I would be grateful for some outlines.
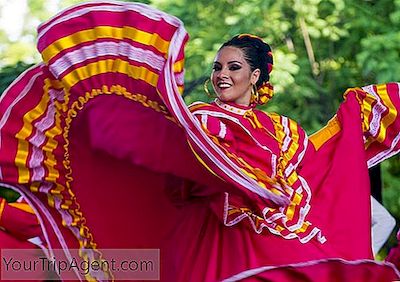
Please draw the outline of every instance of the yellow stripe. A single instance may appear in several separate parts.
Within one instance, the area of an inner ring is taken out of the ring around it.
[[[322,145],[324,144],[337,134],[341,129],[340,124],[338,120],[336,114],[327,124],[327,125],[315,133],[310,136],[309,139],[314,146],[316,150],[319,150]]]
[[[285,214],[288,220],[292,220],[296,211],[296,209],[300,203],[303,196],[304,195],[299,194],[295,192],[294,191],[294,196],[292,200],[291,201],[290,205],[289,205]]]
[[[37,181],[33,182],[30,186],[30,190],[33,192],[39,192],[39,188],[41,184],[39,181]]]
[[[68,89],[72,87],[80,81],[96,75],[105,73],[110,72],[122,73],[127,75],[132,78],[141,80],[145,81],[154,87],[156,87],[158,80],[159,76],[155,73],[144,67],[139,67],[131,65],[127,62],[123,60],[119,59],[109,59],[105,60],[102,60],[95,62],[89,64],[76,69],[67,74],[62,80],[64,84],[67,88],[65,96],[64,108],[66,109],[69,102],[69,93]]]
[[[179,73],[183,71],[184,67],[184,59],[180,60],[174,63],[173,66],[173,72],[175,73]]]
[[[292,220],[294,215],[294,213],[296,209],[296,207],[297,205],[293,203],[289,203],[291,204],[289,205],[285,214],[288,220]]]
[[[307,221],[308,222],[304,222],[301,228],[300,228],[296,230],[295,231],[296,234],[302,233],[306,231],[307,229],[311,224],[311,223]]]
[[[289,129],[291,133],[291,137],[292,141],[291,144],[288,149],[287,152],[284,152],[285,157],[282,163],[284,164],[283,169],[286,169],[289,163],[296,153],[299,147],[299,138],[298,127],[297,123],[291,120],[289,120]]]
[[[0,206],[0,222],[1,224],[1,220],[3,213],[6,202],[6,201],[5,199],[1,199]]]
[[[367,93],[366,98],[365,96],[364,101],[362,101],[363,122],[363,128],[364,132],[365,132],[369,131],[370,127],[370,120],[369,122],[372,112],[372,105],[375,100],[376,102],[376,99],[371,95]]]
[[[67,74],[62,80],[67,87],[72,87],[80,81],[96,75],[105,73],[110,72],[115,72],[127,74],[130,77],[143,80],[155,87],[157,83],[158,79],[158,74],[155,73],[144,67],[139,67],[131,65],[127,62],[123,60],[119,59],[109,59],[105,60],[102,60],[95,62],[89,64],[76,69]]]
[[[44,62],[48,62],[61,51],[75,46],[79,44],[96,40],[102,38],[109,38],[122,40],[123,39],[130,39],[141,44],[152,46],[165,55],[168,51],[169,45],[170,42],[163,39],[156,33],[150,33],[131,27],[121,27],[99,26],[91,29],[83,30],[59,39],[47,47],[42,51],[42,55]]]
[[[181,95],[183,94],[184,90],[184,86],[178,86],[178,90]]]
[[[293,185],[298,179],[298,175],[296,171],[297,170],[293,170],[293,171],[289,176],[287,179],[287,182],[289,183],[286,183],[290,186],[294,186]]]
[[[46,79],[43,88],[44,92],[40,101],[36,106],[36,107],[26,113],[23,118],[24,123],[20,131],[16,135],[18,142],[17,151],[15,159],[15,164],[18,169],[18,183],[27,183],[30,178],[30,172],[27,168],[27,161],[29,150],[29,144],[27,138],[31,135],[33,131],[33,127],[32,125],[33,121],[37,119],[44,114],[47,108],[48,108],[49,100],[48,90],[50,85]]]
[[[25,203],[21,203],[16,202],[12,203],[9,203],[8,205],[15,208],[31,214],[35,214],[35,213],[29,204]]]
[[[56,159],[53,152],[58,146],[58,142],[56,141],[55,137],[62,134],[62,130],[60,122],[60,115],[59,110],[56,110],[61,108],[61,103],[57,101],[54,101],[54,105],[56,109],[54,118],[55,120],[53,126],[44,132],[44,133],[47,138],[47,140],[43,147],[44,155],[44,164],[48,170],[48,175],[45,177],[46,181],[55,182],[59,177],[59,171],[55,167],[57,163]],[[45,81],[46,85],[48,84],[52,86],[58,84],[57,82],[46,79]]]
[[[190,105],[189,106],[190,113],[191,111],[192,113],[200,108],[204,107],[205,106],[209,106],[209,104],[205,103],[204,103],[200,102],[202,103],[198,103]]]
[[[285,136],[286,136],[283,127],[281,123],[281,118],[279,115],[271,113],[268,113],[267,116],[269,116],[273,122],[274,127],[275,131],[275,134],[277,138],[279,143],[282,144]]]

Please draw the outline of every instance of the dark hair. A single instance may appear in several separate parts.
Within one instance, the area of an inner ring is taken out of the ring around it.
[[[272,69],[273,61],[272,54],[270,46],[266,43],[260,38],[256,36],[247,34],[240,34],[242,35],[237,35],[228,41],[223,44],[220,48],[220,50],[224,47],[230,46],[238,48],[242,50],[244,54],[244,58],[250,66],[251,72],[258,68],[260,71],[260,76],[256,84],[257,87],[260,87],[264,82],[268,82],[270,78],[269,74]]]

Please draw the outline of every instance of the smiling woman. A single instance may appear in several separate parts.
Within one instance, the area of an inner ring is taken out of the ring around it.
[[[273,95],[272,87],[269,82],[269,74],[272,70],[273,60],[270,46],[257,37],[252,35],[244,34],[236,36],[227,42],[223,44],[218,52],[213,65],[213,71],[211,76],[214,89],[221,101],[234,102],[239,105],[248,106],[251,104],[265,104]]]
[[[250,104],[252,90],[259,77],[260,69],[251,70],[249,65],[245,59],[243,53],[240,49],[233,47],[226,47],[219,51],[213,66],[212,79],[213,87],[219,99],[225,102],[232,102],[240,105],[247,106]]]

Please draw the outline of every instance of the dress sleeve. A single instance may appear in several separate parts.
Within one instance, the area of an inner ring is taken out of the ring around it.
[[[118,159],[126,161],[131,164],[143,167],[155,172],[171,174],[183,178],[204,184],[214,181],[214,177],[199,163],[193,154],[189,145],[186,140],[184,132],[167,114],[163,114],[142,106],[137,103],[131,103],[118,97],[110,97],[106,100],[102,100],[100,97],[87,106],[87,112],[86,110],[88,139],[92,149],[104,152]],[[119,111],[109,111],[110,108],[115,109]]]
[[[212,116],[202,113],[204,114],[195,114],[195,116],[199,121],[203,130],[212,138],[216,138],[218,140],[216,143],[227,149],[231,152],[236,152],[236,144],[233,133],[229,128],[224,120],[217,117]]]
[[[371,167],[384,160],[394,155],[400,151],[400,146],[399,142],[400,136],[400,117],[399,112],[400,110],[399,83],[390,83],[386,84],[365,86],[360,89],[356,89],[348,91],[347,95],[356,95],[361,107],[361,112],[363,124],[364,139],[368,162],[368,166]]]
[[[330,120],[326,126],[311,136],[310,139],[317,151],[333,137],[344,130],[348,131],[351,125],[355,134],[361,133],[365,149],[368,167],[371,167],[396,154],[400,151],[400,117],[399,112],[400,110],[399,83],[387,83],[389,84],[371,85],[359,88],[351,88],[346,91],[344,95],[345,100],[341,105],[336,115]],[[353,126],[358,122],[359,131]]]

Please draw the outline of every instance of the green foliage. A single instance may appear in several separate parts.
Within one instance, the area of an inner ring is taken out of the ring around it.
[[[7,202],[15,202],[20,197],[19,193],[16,192],[8,188],[7,188],[0,186],[0,198],[6,199]]]
[[[16,77],[24,71],[32,65],[30,65],[22,62],[18,62],[18,63],[12,66],[7,66],[2,68],[0,74],[0,93],[4,93],[2,92],[14,81]]]

